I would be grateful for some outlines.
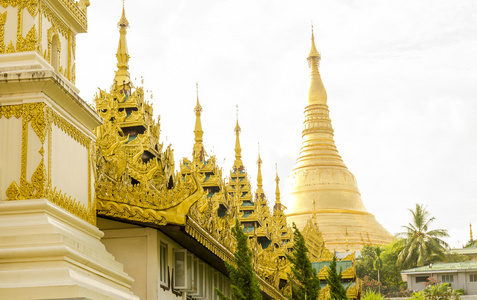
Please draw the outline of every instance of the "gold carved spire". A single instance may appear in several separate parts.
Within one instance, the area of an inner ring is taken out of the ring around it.
[[[276,179],[275,177],[276,185],[276,193],[275,191],[276,198],[274,208],[274,212],[277,210],[281,211],[286,208],[281,202],[280,198],[281,198],[279,186],[280,179],[278,175],[277,167],[277,163],[276,165]]]
[[[264,193],[263,188],[262,176],[261,167],[262,161],[260,156],[260,152],[259,150],[257,164],[258,164],[257,181],[257,194],[262,194]]]
[[[120,35],[116,57],[117,57],[117,70],[115,76],[115,82],[117,86],[122,86],[126,89],[126,85],[130,88],[131,83],[130,79],[130,75],[128,70],[129,68],[128,62],[130,57],[128,53],[127,43],[126,36],[126,30],[128,26],[129,28],[129,23],[126,18],[125,14],[124,1],[123,4],[122,15],[118,23]]]
[[[205,154],[206,156],[205,151],[203,145],[203,132],[201,124],[201,117],[202,107],[200,106],[198,92],[198,83],[196,83],[197,104],[196,105],[194,109],[196,117],[195,127],[194,129],[195,139],[195,143],[193,149],[193,159],[197,159],[200,161],[204,160]]]
[[[236,170],[243,170],[243,164],[241,158],[241,154],[240,139],[239,137],[241,129],[239,125],[238,118],[238,106],[237,104],[236,122],[236,126],[234,130],[236,133],[235,152],[235,159],[233,169]]]
[[[314,39],[313,26],[312,27],[312,32],[311,41],[312,43],[310,52],[308,58],[307,58],[309,66],[311,70],[311,80],[309,89],[308,100],[308,104],[327,104],[327,94],[324,85],[323,85],[319,71],[319,66],[321,58],[320,54],[316,48]]]

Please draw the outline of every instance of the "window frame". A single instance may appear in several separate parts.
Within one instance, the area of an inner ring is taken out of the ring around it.
[[[168,250],[169,249],[168,244],[161,242],[160,241],[159,262],[159,280],[160,284],[165,286],[167,287],[169,283],[168,268],[169,267],[168,262],[169,255]]]
[[[416,276],[415,278],[415,282],[417,283],[421,283],[429,281],[428,280],[429,276]],[[425,280],[422,280],[423,279]]]
[[[453,283],[454,281],[454,275],[452,274],[445,274],[441,275],[441,281],[444,283]]]

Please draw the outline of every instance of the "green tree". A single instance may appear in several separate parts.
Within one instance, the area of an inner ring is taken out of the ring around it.
[[[357,275],[359,278],[363,278],[367,276],[372,279],[377,280],[377,272],[374,268],[373,265],[375,254],[375,253],[372,246],[368,245],[364,245],[357,260],[356,265],[356,269]]]
[[[402,226],[407,230],[398,234],[398,237],[402,238],[395,244],[399,252],[397,264],[404,268],[411,268],[424,265],[437,260],[445,260],[445,251],[448,246],[449,245],[440,238],[448,237],[447,230],[441,229],[429,230],[429,225],[435,220],[422,204],[416,204],[415,210],[409,209],[412,214],[412,221],[406,226]]]
[[[385,291],[386,295],[398,296],[396,294],[407,287],[406,283],[403,283],[401,273],[402,269],[398,266],[396,264],[398,253],[393,250],[392,244],[384,247],[382,252],[381,257],[383,262],[381,270],[381,281],[383,286],[387,286],[386,287]]]
[[[400,272],[402,269],[396,263],[398,254],[394,249],[392,244],[380,247],[381,252],[380,256],[382,263],[380,269],[380,282],[378,282],[378,273],[375,267],[376,256],[375,247],[367,245],[363,247],[357,260],[356,265],[357,276],[363,280],[363,292],[370,290],[376,292],[381,288],[381,293],[386,296],[397,297],[400,293],[405,291],[406,283],[403,282]]]
[[[379,284],[378,287],[378,292],[380,295],[381,291],[381,282],[380,271],[382,267],[383,263],[383,261],[381,257],[382,250],[379,246],[373,247],[373,249],[375,254],[375,258],[373,262],[373,266],[376,271],[377,269],[377,280]]]
[[[232,299],[237,300],[258,300],[262,299],[257,277],[256,276],[251,263],[252,251],[248,248],[247,243],[248,238],[244,233],[244,232],[237,218],[235,226],[232,229],[232,233],[236,240],[237,241],[236,250],[234,254],[234,258],[235,266],[224,261],[230,276],[232,293]],[[229,299],[224,295],[223,295],[216,287],[215,289],[220,299]]]
[[[343,286],[341,282],[342,274],[342,270],[338,274],[337,269],[337,259],[336,254],[334,254],[333,259],[330,265],[328,272],[328,274],[325,279],[330,289],[330,298],[334,300],[346,300],[347,298],[346,292],[348,291],[343,287]]]
[[[292,299],[297,299],[301,300],[304,299],[313,300],[318,298],[320,287],[320,281],[316,273],[315,269],[313,269],[311,262],[307,255],[308,250],[305,244],[305,239],[296,226],[293,222],[294,236],[294,243],[292,255],[285,255],[291,264],[291,274],[287,274],[292,287]]]

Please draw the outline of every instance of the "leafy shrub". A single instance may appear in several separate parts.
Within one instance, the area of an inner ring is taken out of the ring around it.
[[[443,283],[441,284],[429,285],[423,290],[412,294],[412,299],[415,300],[460,300],[460,296],[464,293],[460,290],[455,290],[447,283]]]
[[[383,295],[372,290],[367,290],[362,300],[385,300],[384,296]]]

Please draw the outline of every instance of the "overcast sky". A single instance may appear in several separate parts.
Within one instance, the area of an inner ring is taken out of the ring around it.
[[[409,210],[417,203],[425,204],[436,219],[432,227],[447,229],[451,237],[447,240],[452,247],[460,247],[469,240],[469,222],[474,223],[477,235],[477,0],[387,1],[307,1],[253,0],[229,1],[137,1],[125,0],[126,16],[130,24],[127,37],[130,58],[130,74],[138,86],[143,75],[145,90],[153,95],[154,115],[161,115],[161,142],[173,145],[177,170],[179,159],[191,156],[195,117],[193,109],[196,101],[195,83],[199,82],[199,98],[203,108],[202,121],[206,152],[216,155],[227,176],[233,164],[234,154],[236,104],[238,106],[243,160],[253,185],[256,185],[258,142],[260,146],[264,187],[270,203],[275,201],[275,162],[278,166],[282,189],[299,153],[309,81],[309,71],[306,59],[310,49],[310,23],[313,19],[317,47],[322,56],[320,71],[328,94],[328,102],[337,147],[346,165],[355,176],[366,208],[393,234],[402,231],[401,227],[411,220]],[[76,76],[80,95],[86,102],[92,102],[97,88],[108,89],[113,82],[119,33],[117,27],[122,7],[121,1],[93,0],[88,10],[89,33],[77,35]]]

